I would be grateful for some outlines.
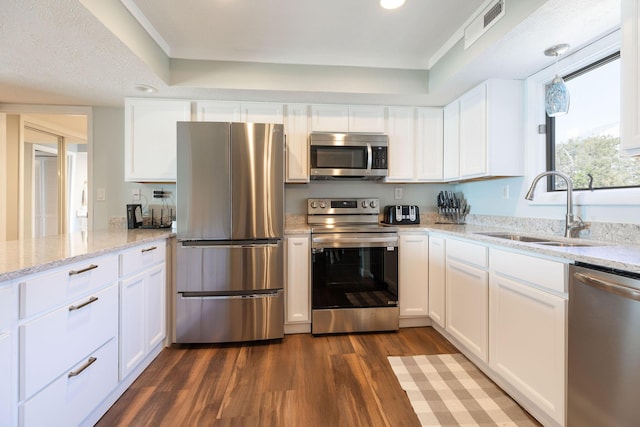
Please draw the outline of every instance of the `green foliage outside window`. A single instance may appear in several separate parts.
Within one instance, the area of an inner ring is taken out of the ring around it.
[[[556,144],[556,169],[570,175],[576,189],[589,189],[590,173],[593,178],[593,189],[632,186],[640,186],[640,159],[636,157],[630,157],[620,156],[619,149],[619,138],[607,135],[586,138],[570,139],[566,143]],[[558,190],[567,188],[564,181],[559,179],[555,183]]]

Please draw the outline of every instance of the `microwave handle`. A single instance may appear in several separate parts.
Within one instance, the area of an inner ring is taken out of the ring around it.
[[[367,170],[372,170],[372,148],[370,143],[368,143],[366,144],[367,148]]]

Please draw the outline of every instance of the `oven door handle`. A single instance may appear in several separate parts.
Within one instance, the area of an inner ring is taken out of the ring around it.
[[[398,236],[382,237],[341,237],[337,239],[334,237],[318,237],[314,236],[312,239],[312,248],[321,248],[325,247],[329,248],[346,247],[397,247],[398,241]]]

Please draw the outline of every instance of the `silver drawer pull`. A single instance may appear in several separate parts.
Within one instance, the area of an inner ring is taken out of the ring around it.
[[[68,307],[68,310],[71,311],[78,310],[98,300],[98,297],[95,297],[93,296],[89,298],[89,300],[83,303],[76,306],[77,305],[72,305]]]
[[[79,375],[91,365],[98,360],[97,359],[96,357],[90,357],[78,370],[69,372],[68,374],[68,378],[74,377]]]
[[[98,268],[98,265],[92,264],[91,263],[88,267],[78,270],[70,270],[69,272],[69,276],[71,276],[81,274],[94,269]]]
[[[157,249],[157,247],[156,246],[152,246],[152,247],[144,249],[141,250],[142,253],[144,253],[152,251]]]

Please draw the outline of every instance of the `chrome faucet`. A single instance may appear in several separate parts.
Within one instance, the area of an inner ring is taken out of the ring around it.
[[[583,229],[585,229],[589,226],[583,222],[580,217],[575,217],[573,213],[573,202],[572,198],[573,188],[573,183],[570,177],[562,172],[554,171],[546,171],[539,174],[534,178],[530,188],[525,197],[528,200],[533,200],[534,196],[534,192],[536,185],[541,178],[545,176],[557,176],[565,180],[567,187],[567,206],[564,236],[568,238],[573,237],[578,237],[578,232]]]

